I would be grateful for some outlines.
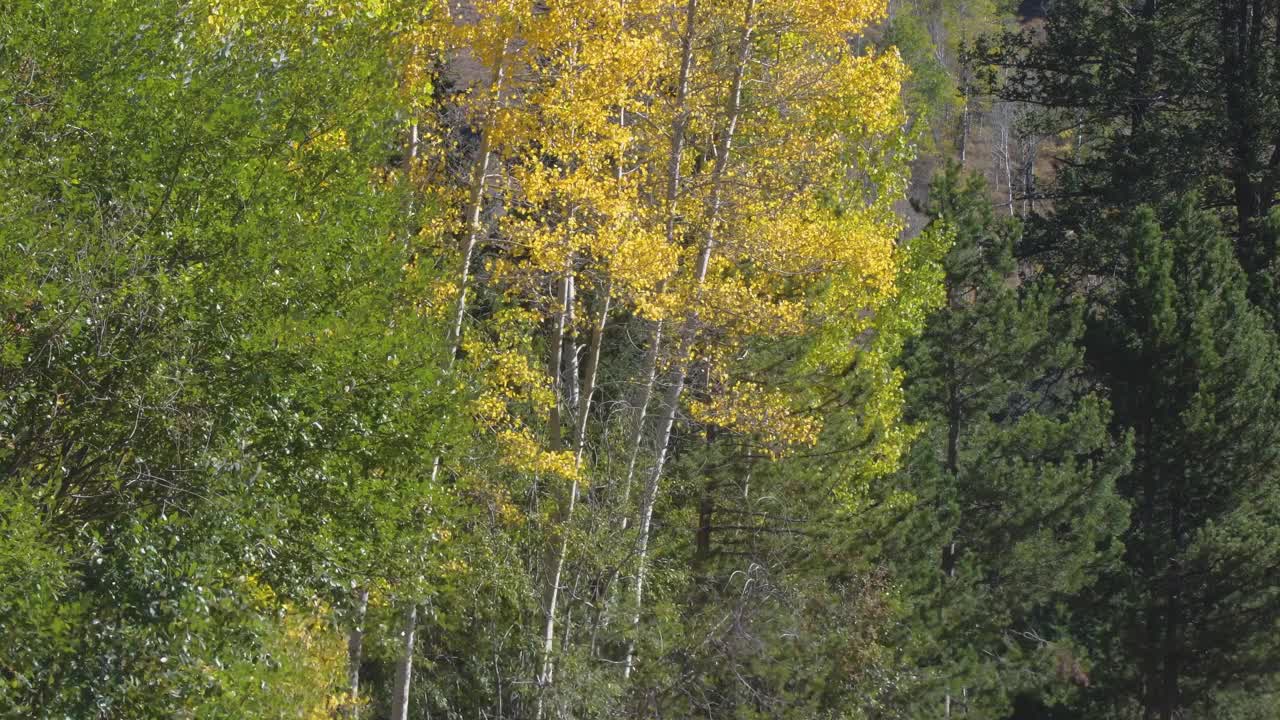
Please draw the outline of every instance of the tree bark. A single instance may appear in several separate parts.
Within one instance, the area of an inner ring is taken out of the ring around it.
[[[484,191],[487,181],[492,153],[492,132],[497,106],[501,99],[505,77],[505,62],[510,40],[505,40],[498,60],[493,70],[492,83],[494,95],[493,99],[494,107],[490,109],[481,136],[477,159],[472,168],[466,214],[467,233],[463,241],[461,265],[459,275],[459,296],[450,334],[449,365],[453,364],[460,346],[462,326],[467,306],[467,296],[471,277],[470,270],[475,250],[483,230],[482,216],[484,201]]]
[[[683,324],[674,382],[668,391],[663,408],[664,414],[659,424],[659,443],[654,465],[650,473],[642,502],[637,544],[637,572],[634,588],[635,609],[632,620],[632,634],[628,642],[624,665],[624,678],[629,678],[634,666],[635,636],[640,622],[653,512],[659,488],[659,484],[668,454],[673,425],[688,372],[688,358],[697,330],[696,297],[693,311]],[[756,0],[748,0],[726,112],[726,123],[717,151],[711,181],[711,193],[706,212],[706,233],[695,270],[695,286],[700,294],[716,241],[715,233],[721,208],[724,177],[728,167],[733,138],[741,112],[741,96],[754,28]]]
[[[558,517],[561,535],[559,542],[554,543],[548,554],[546,566],[550,569],[544,595],[544,616],[541,659],[537,681],[540,690],[550,684],[552,677],[554,640],[556,612],[567,547],[567,526],[572,518],[578,496],[578,483],[574,478],[566,499],[561,502]],[[570,302],[571,266],[565,269],[558,300],[560,307],[549,370],[553,379],[553,393],[555,398],[550,413],[547,432],[550,447],[554,452],[562,448],[562,424],[559,408],[564,401],[562,383],[564,350]],[[541,692],[537,704],[536,717],[541,717],[543,710]]]
[[[403,625],[401,631],[401,655],[396,662],[391,709],[391,720],[408,720],[409,693],[412,676],[412,669],[417,617],[417,605],[412,603],[403,616]]]
[[[496,110],[501,100],[506,76],[505,66],[510,43],[510,38],[503,40],[502,49],[492,73],[493,102],[483,127],[476,161],[472,167],[466,213],[467,233],[463,241],[462,256],[459,274],[459,294],[455,314],[449,330],[448,340],[449,344],[446,367],[452,369],[460,349],[462,328],[466,312],[472,260],[483,229],[482,217],[486,186],[492,157],[492,132]],[[397,662],[396,687],[393,693],[393,720],[405,720],[403,715],[395,716],[396,708],[400,707],[402,693],[404,707],[399,712],[407,712],[407,701],[411,676],[413,635],[411,631],[406,638],[405,653]],[[443,456],[437,454],[433,460],[430,478],[432,485],[437,481]],[[416,605],[407,612],[416,624]],[[404,687],[399,687],[402,668]]]
[[[348,684],[350,699],[344,715],[353,719],[359,717],[359,672],[363,657],[364,624],[367,611],[368,599],[368,589],[361,589],[356,592],[356,602],[354,622],[352,627],[348,634]]]
[[[664,322],[660,319],[655,322],[645,362],[647,370],[644,386],[636,410],[636,416],[629,442],[629,453],[621,500],[622,519],[621,528],[626,531],[630,524],[630,499],[638,458],[643,440],[648,408],[651,403],[657,380],[658,361],[663,340]]]
[[[674,246],[677,217],[676,206],[682,180],[680,166],[689,118],[688,101],[689,84],[694,58],[693,52],[698,5],[698,0],[688,0],[685,9],[685,27],[681,42],[681,59],[676,96],[670,149],[668,154],[665,196],[666,214],[665,235],[668,246]],[[664,334],[664,320],[657,319],[651,334],[650,348],[646,359],[647,375],[629,445],[630,449],[622,499],[623,516],[621,525],[624,530],[630,525],[629,503],[636,465],[643,440],[646,416],[656,386],[658,365]],[[665,280],[656,288],[660,294],[665,288]]]

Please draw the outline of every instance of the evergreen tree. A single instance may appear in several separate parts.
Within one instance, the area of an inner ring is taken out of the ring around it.
[[[893,484],[915,499],[886,531],[885,561],[894,569],[908,614],[903,640],[918,671],[918,683],[907,685],[913,716],[932,717],[964,711],[980,717],[999,717],[1018,691],[1054,697],[1090,681],[1056,604],[1087,586],[1119,553],[1115,537],[1124,528],[1124,504],[1115,493],[1114,480],[1125,468],[1130,450],[1109,433],[1109,406],[1083,383],[1081,305],[1065,302],[1048,279],[1017,267],[1012,252],[1020,231],[1017,222],[996,218],[981,177],[964,177],[954,165],[935,181],[926,210],[935,222],[952,228],[956,241],[944,261],[947,302],[906,351],[908,417],[926,427]]]
[[[1173,205],[1163,223],[1145,206],[1134,213],[1119,237],[1128,259],[1108,282],[1104,301],[1092,315],[1087,335],[1088,361],[1095,375],[1110,388],[1117,428],[1133,428],[1136,454],[1132,469],[1118,484],[1133,507],[1123,564],[1082,601],[1101,656],[1087,716],[1159,718],[1216,717],[1219,705],[1240,705],[1239,692],[1270,682],[1280,664],[1280,589],[1274,580],[1280,564],[1280,489],[1277,485],[1276,393],[1280,367],[1275,338],[1263,314],[1246,299],[1246,278],[1232,253],[1230,237],[1211,215],[1195,209],[1201,200],[1192,196]]]
[[[1280,188],[1280,105],[1274,101],[1280,88],[1280,4],[1253,0],[1115,3],[1110,0],[1059,0],[1048,4],[1046,25],[981,43],[977,59],[1006,71],[996,92],[1006,99],[1029,102],[1042,110],[1037,120],[1041,134],[1062,136],[1069,144],[1059,150],[1058,200],[1057,213],[1077,227],[1107,223],[1106,208],[1132,208],[1141,202],[1159,204],[1174,196],[1197,190],[1205,206],[1223,210],[1240,262],[1250,277],[1269,268],[1275,249],[1274,238],[1262,229]],[[1050,231],[1039,249],[1060,254],[1060,261],[1081,262],[1085,256],[1064,257],[1058,252],[1075,246]]]
[[[1008,71],[998,93],[1042,108],[1037,124],[1069,141],[1062,150],[1053,215],[1035,222],[1019,253],[1040,262],[1091,302],[1086,342],[1091,378],[1109,388],[1116,432],[1133,431],[1136,451],[1133,469],[1117,485],[1133,508],[1123,564],[1075,602],[1075,635],[1087,639],[1099,664],[1090,690],[1072,717],[1258,717],[1273,699],[1279,656],[1274,641],[1277,605],[1273,576],[1278,542],[1274,434],[1277,186],[1280,181],[1280,112],[1274,100],[1280,60],[1280,6],[1267,2],[1114,3],[1096,0],[1062,0],[1051,5],[1043,35],[1009,36],[980,48],[980,58]]]

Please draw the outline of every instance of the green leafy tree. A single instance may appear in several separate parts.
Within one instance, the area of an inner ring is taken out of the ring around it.
[[[345,627],[354,587],[369,589],[374,608],[402,585],[444,585],[450,512],[459,493],[432,486],[422,468],[443,444],[462,445],[461,382],[439,372],[444,322],[432,298],[437,275],[429,252],[415,246],[435,211],[388,164],[401,140],[398,46],[390,40],[421,10],[408,4],[380,4],[352,13],[314,3],[189,3],[13,2],[0,20],[0,216],[0,527],[0,573],[7,585],[0,597],[0,713],[30,717],[276,717],[331,712],[347,690]]]

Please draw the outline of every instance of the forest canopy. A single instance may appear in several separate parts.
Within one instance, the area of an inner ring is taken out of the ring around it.
[[[1275,253],[1280,232],[1280,10],[1269,3],[1054,0],[1035,13],[998,2],[831,0],[11,0],[0,8],[0,717],[24,718],[988,718],[1015,720],[1273,718],[1280,688],[1280,311]]]

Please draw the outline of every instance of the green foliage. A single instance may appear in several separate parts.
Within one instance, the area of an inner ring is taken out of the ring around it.
[[[1090,584],[1119,554],[1115,536],[1124,526],[1124,509],[1113,484],[1128,462],[1128,449],[1109,434],[1110,410],[1084,383],[1080,340],[1083,328],[1080,304],[1063,302],[1048,279],[1019,271],[1011,253],[1020,229],[1014,221],[996,219],[982,182],[952,166],[936,179],[927,209],[934,222],[951,227],[956,242],[944,260],[948,306],[934,314],[921,337],[907,347],[906,360],[909,419],[926,427],[893,485],[913,497],[913,504],[890,516],[882,533],[883,561],[895,569],[906,619],[901,639],[917,669],[918,681],[903,688],[920,717],[937,716],[947,699],[985,717],[1007,712],[1013,695],[1025,691],[1060,695],[1070,688],[1077,665],[1075,643],[1065,632],[1060,603]]]
[[[1136,453],[1133,469],[1119,484],[1133,507],[1124,565],[1108,577],[1094,601],[1103,609],[1093,621],[1106,665],[1093,701],[1116,712],[1130,701],[1163,714],[1213,706],[1222,691],[1240,691],[1267,677],[1280,649],[1274,642],[1280,599],[1271,577],[1280,549],[1280,501],[1274,483],[1277,455],[1273,431],[1278,371],[1275,340],[1266,317],[1247,300],[1245,278],[1219,223],[1212,215],[1195,209],[1200,199],[1191,197],[1172,204],[1163,213],[1141,207],[1128,218],[1122,234],[1128,262],[1118,269],[1103,312],[1092,321],[1088,339],[1090,364],[1110,388],[1118,425],[1134,428]]]
[[[1277,386],[1275,265],[1277,181],[1276,33],[1280,28],[1280,12],[1270,3],[1140,2],[1120,13],[1108,1],[1068,0],[1053,3],[1044,29],[985,41],[978,55],[1003,98],[1035,104],[1037,129],[1070,142],[1069,160],[1057,175],[1053,214],[1034,223],[1019,253],[1034,259],[1088,301],[1087,359],[1090,377],[1105,387],[1115,412],[1114,432],[1133,432],[1134,466],[1116,484],[1132,507],[1122,563],[1075,600],[1074,634],[1090,646],[1097,670],[1091,690],[1056,717],[1261,717],[1269,713],[1280,651],[1274,643],[1278,607],[1274,580],[1277,534],[1275,399]]]
[[[1015,9],[1007,0],[908,0],[895,3],[879,43],[885,47],[892,46],[899,52],[910,71],[910,76],[904,86],[904,104],[913,124],[912,139],[921,144],[922,160],[945,160],[956,153],[965,131],[961,124],[977,122],[972,117],[981,110],[986,99],[975,81],[971,66],[965,59],[973,44],[983,36],[1013,24]]]
[[[1004,99],[1027,102],[1038,108],[1037,132],[1070,141],[1070,158],[1055,181],[1058,196],[1071,199],[1057,207],[1061,228],[1100,228],[1111,220],[1109,210],[1129,211],[1142,202],[1158,206],[1195,191],[1205,207],[1220,211],[1237,240],[1234,250],[1253,283],[1274,257],[1275,245],[1262,229],[1275,201],[1280,172],[1273,155],[1280,126],[1280,106],[1273,102],[1280,78],[1280,57],[1274,50],[1274,37],[1280,25],[1280,9],[1271,3],[1139,2],[1129,11],[1117,12],[1113,3],[1100,0],[1064,0],[1053,3],[1044,27],[984,39],[974,57],[989,81],[1002,77],[995,90]],[[1055,258],[1059,273],[1090,258],[1074,252]],[[1105,242],[1091,251],[1102,267],[1109,262],[1117,245]],[[1049,236],[1040,241],[1049,254],[1074,245]]]
[[[1044,38],[1030,32],[979,43],[973,53],[1004,99],[1039,105],[1035,130],[1068,142],[1050,218],[998,219],[982,181],[948,167],[930,191],[924,232],[895,242],[913,142],[943,154],[951,132],[984,102],[961,55],[1013,13],[1003,2],[725,3],[506,2],[429,6],[405,0],[14,0],[0,17],[0,716],[44,718],[316,718],[392,716],[395,669],[414,660],[409,717],[933,718],[949,713],[994,718],[1260,717],[1273,709],[1280,655],[1277,296],[1276,9],[1271,4],[1143,3],[1126,13],[1098,0],[1055,2]],[[406,657],[401,619],[417,607],[418,650]]]
[[[931,127],[941,127],[963,101],[954,77],[943,61],[943,53],[935,44],[929,33],[926,16],[917,12],[899,12],[889,24],[882,43],[896,47],[912,73],[906,86],[904,102],[909,113]]]
[[[6,487],[0,495],[0,643],[5,649],[0,666],[0,714],[16,717],[35,712],[31,688],[40,686],[48,673],[65,662],[73,648],[72,629],[85,620],[82,609],[69,599],[68,586],[70,571],[66,550],[48,526],[47,519],[30,499]]]
[[[249,8],[232,34],[210,22],[206,5],[175,2],[131,4],[19,2],[0,18],[0,111],[6,119],[0,137],[0,324],[0,467],[4,468],[1,563],[6,651],[0,666],[5,708],[39,717],[297,717],[330,711],[341,688],[346,650],[334,621],[357,583],[386,595],[394,582],[428,586],[439,576],[451,498],[421,471],[449,438],[460,438],[459,386],[429,360],[443,354],[443,323],[428,302],[437,274],[414,236],[435,210],[422,202],[410,213],[408,185],[382,170],[399,137],[396,59],[388,41],[406,7],[346,16],[310,6]]]

